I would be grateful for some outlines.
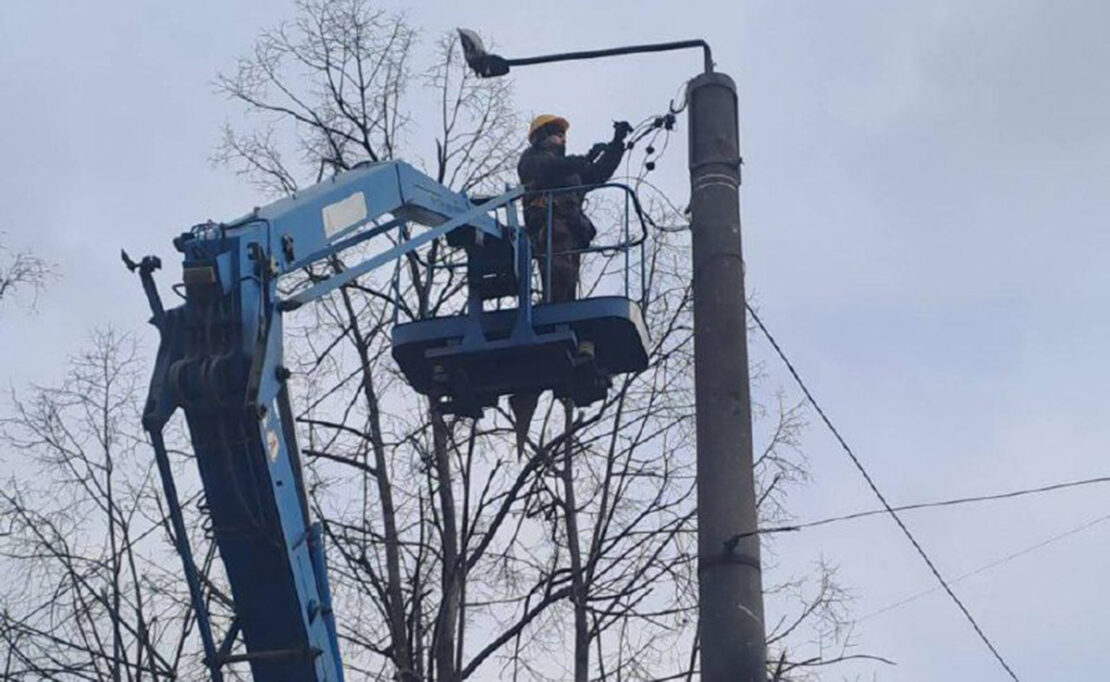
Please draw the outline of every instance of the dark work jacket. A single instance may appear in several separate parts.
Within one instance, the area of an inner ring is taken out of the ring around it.
[[[532,146],[523,153],[518,164],[518,172],[522,185],[530,191],[603,183],[613,175],[623,155],[624,147],[621,142],[610,142],[596,159],[591,161],[587,156],[565,155],[562,148]],[[582,209],[585,192],[572,192],[554,195],[552,211],[554,222],[565,224],[574,234],[581,247],[587,246],[597,231]],[[525,220],[529,230],[534,233],[544,224],[546,208],[542,195],[530,195],[525,202]]]

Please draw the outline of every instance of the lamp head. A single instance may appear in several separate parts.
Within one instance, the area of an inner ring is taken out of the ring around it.
[[[480,77],[486,78],[506,75],[509,71],[509,66],[506,60],[497,55],[492,55],[487,52],[481,39],[473,30],[459,28],[458,32],[468,66]]]

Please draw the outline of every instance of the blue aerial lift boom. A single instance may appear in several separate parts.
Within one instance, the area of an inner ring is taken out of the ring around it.
[[[624,295],[532,306],[530,244],[517,220],[516,202],[525,192],[518,188],[477,204],[401,162],[367,163],[230,222],[200,224],[173,241],[183,256],[183,305],[165,310],[152,277],[161,262],[150,255],[137,264],[123,254],[128,267],[139,272],[161,339],[142,423],[151,440],[165,493],[176,548],[181,556],[208,668],[216,682],[227,663],[248,662],[255,680],[262,682],[342,681],[343,675],[319,523],[311,522],[282,356],[282,314],[311,302],[366,273],[440,237],[467,253],[468,302],[464,314],[395,325],[392,353],[411,384],[447,412],[477,417],[501,395],[527,390],[552,390],[582,406],[605,396],[611,375],[645,368],[647,336],[638,304],[629,298],[627,271]],[[179,406],[184,412],[204,493],[204,503],[230,585],[235,619],[218,642],[206,609],[205,580],[195,566],[161,430]],[[396,236],[387,249],[282,299],[277,280],[364,242],[393,232]],[[482,301],[515,296],[517,307],[486,312]],[[581,341],[592,341],[596,350],[586,358],[576,353]],[[428,228],[412,236],[401,228],[415,223]],[[624,250],[643,243],[629,238],[626,218]],[[246,653],[232,653],[240,636]],[[638,210],[635,194],[623,187]]]

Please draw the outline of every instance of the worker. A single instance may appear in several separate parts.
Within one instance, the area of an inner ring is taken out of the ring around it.
[[[566,137],[569,124],[565,118],[548,114],[534,117],[529,129],[529,146],[522,155],[518,164],[518,173],[521,183],[529,193],[525,200],[524,220],[535,256],[543,264],[547,256],[547,202],[552,202],[551,267],[551,292],[545,292],[545,298],[555,303],[576,299],[580,250],[588,247],[597,230],[582,208],[585,192],[565,192],[548,195],[543,190],[604,183],[613,175],[623,155],[625,138],[631,131],[631,126],[623,120],[614,124],[614,136],[610,142],[595,144],[585,156],[566,155]]]
[[[542,191],[604,183],[613,175],[624,153],[624,141],[633,128],[625,121],[614,122],[614,136],[609,142],[595,144],[585,156],[566,155],[566,141],[569,122],[561,116],[545,114],[534,117],[528,132],[529,146],[523,153],[517,166],[521,183],[528,192],[524,202],[524,221],[535,257],[541,265],[541,273],[546,275],[544,268],[550,258],[550,291],[543,277],[545,300],[556,303],[575,300],[577,293],[581,251],[589,246],[596,234],[596,228],[582,209],[586,191],[563,192],[548,194]],[[518,457],[523,451],[524,444],[538,400],[538,392],[510,395],[509,403],[514,415]],[[550,202],[551,253],[547,254],[548,234],[548,202]],[[593,349],[587,343],[578,349],[580,355],[592,355]]]

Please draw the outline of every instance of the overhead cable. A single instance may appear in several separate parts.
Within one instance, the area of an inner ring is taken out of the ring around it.
[[[939,571],[920,543],[904,523],[896,511],[888,502],[866,469],[817,402],[802,379],[777,342],[752,307],[745,303],[749,313],[785,365],[808,400],[862,476],[873,493],[921,557],[940,585],[958,607],[980,638],[1003,668],[1015,682],[1020,682],[1013,670]]]
[[[1000,558],[963,574],[949,581],[951,585],[984,572],[1054,543],[1110,520],[1110,513],[1092,520]],[[857,624],[885,613],[914,601],[937,591],[941,587],[935,586],[929,589],[921,591],[890,605],[868,614],[856,620]]]
[[[896,512],[964,505],[974,503],[1002,500],[1057,491],[1090,485],[1110,483],[1110,476],[1096,477],[993,494],[958,498],[946,500],[919,503],[896,506],[891,509]],[[814,521],[760,529],[746,535],[758,535],[791,532],[851,520],[889,513],[887,509],[874,509],[835,516]]]

